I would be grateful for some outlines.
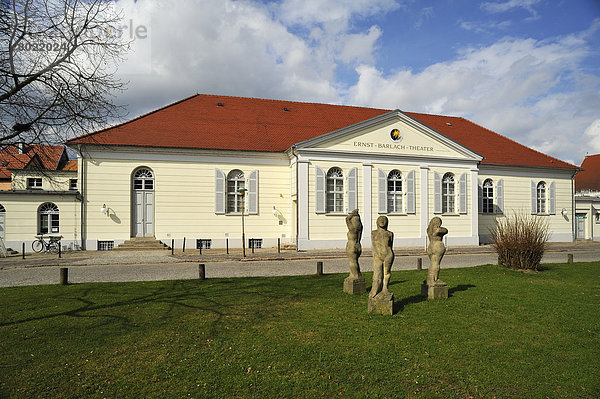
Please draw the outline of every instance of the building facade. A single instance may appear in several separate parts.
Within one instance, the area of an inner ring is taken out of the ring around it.
[[[201,245],[212,248],[241,246],[241,220],[243,214],[246,238],[262,246],[274,246],[278,242],[296,244],[299,250],[346,247],[345,214],[359,208],[364,227],[363,246],[370,247],[370,233],[379,214],[388,216],[396,247],[426,246],[426,227],[431,217],[440,216],[448,230],[447,245],[475,245],[490,241],[490,231],[497,220],[513,213],[524,213],[547,219],[553,241],[572,241],[574,237],[573,179],[579,168],[530,149],[462,118],[367,108],[207,95],[196,95],[117,126],[70,140],[68,144],[78,152],[82,244],[87,249],[118,244],[132,237],[152,237],[180,247],[185,236],[190,246]]]
[[[36,235],[61,236],[64,249],[79,249],[81,245],[81,199],[78,189],[78,171],[77,161],[69,160],[64,146],[39,145],[20,145],[13,147],[5,147],[0,152],[0,237],[4,242],[6,247],[21,251],[24,242],[26,246],[26,251],[31,251],[31,244]]]
[[[600,154],[586,156],[581,166],[582,171],[577,174],[575,178],[575,182],[576,192],[575,196],[576,208],[576,223],[575,232],[577,239],[595,240],[600,241]]]

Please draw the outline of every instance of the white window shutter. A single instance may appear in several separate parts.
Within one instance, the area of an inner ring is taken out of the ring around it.
[[[496,213],[501,214],[505,213],[504,212],[504,202],[503,183],[503,179],[499,179],[497,183],[496,188]]]
[[[321,214],[325,212],[326,196],[325,187],[325,172],[319,167],[315,165],[315,213]]]
[[[467,202],[468,204],[467,197],[467,173],[464,173],[460,176],[459,181],[459,213],[462,214],[467,214]]]
[[[479,178],[478,181],[478,213],[482,214],[483,212],[483,187],[482,182]]]
[[[415,199],[415,171],[413,170],[407,174],[406,185],[406,212],[409,214],[416,214],[415,204],[416,200]]]
[[[442,180],[440,174],[434,171],[434,214],[438,214],[442,213]],[[425,184],[427,183],[423,183],[421,184]]]
[[[350,212],[358,208],[358,178],[357,173],[358,175],[358,168],[352,168],[349,172],[347,177],[348,193],[348,202],[347,200],[348,210],[346,211]]]
[[[250,173],[248,181],[248,194],[247,192],[248,200],[248,214],[258,214],[258,170],[255,170]]]
[[[551,182],[549,186],[548,203],[549,201],[549,214],[553,214],[552,215],[556,214],[556,195],[555,182]]]
[[[537,214],[537,205],[536,201],[537,189],[536,182],[532,180],[531,183],[531,214]]]
[[[388,212],[387,209],[387,175],[382,169],[378,169],[378,214],[384,214]]]
[[[215,214],[225,214],[226,196],[226,180],[224,172],[217,168],[215,168]]]

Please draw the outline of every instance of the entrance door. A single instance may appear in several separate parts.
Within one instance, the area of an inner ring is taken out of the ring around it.
[[[154,180],[152,171],[146,168],[140,168],[133,173],[132,184],[132,237],[154,237]]]
[[[576,216],[577,220],[577,238],[583,239],[586,238],[585,235],[585,228],[586,216],[583,214],[579,214]]]

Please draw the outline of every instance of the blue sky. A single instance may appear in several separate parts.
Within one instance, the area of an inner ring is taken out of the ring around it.
[[[556,157],[579,165],[586,153],[600,153],[600,0],[491,0],[482,2],[461,0],[420,1],[414,0],[284,0],[280,1],[236,0],[117,0],[126,20],[148,27],[148,36],[135,42],[128,60],[120,69],[120,74],[130,82],[128,90],[116,100],[127,105],[132,117],[196,93],[205,93],[367,106],[465,117],[526,145]]]

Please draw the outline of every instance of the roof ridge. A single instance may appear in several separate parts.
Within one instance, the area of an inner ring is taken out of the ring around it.
[[[477,123],[463,117],[458,117],[464,120],[477,126],[491,133],[501,137],[510,141],[522,147],[535,152],[541,155],[546,157],[571,166],[575,169],[580,168],[576,166],[564,161],[541,152],[530,147],[524,145],[510,138],[500,134],[496,132]]]

